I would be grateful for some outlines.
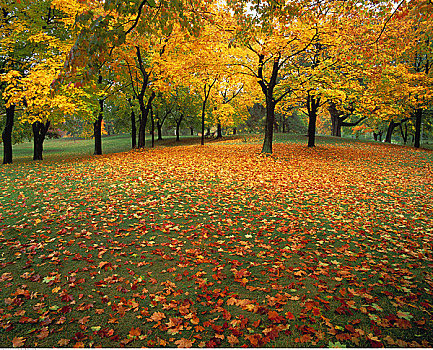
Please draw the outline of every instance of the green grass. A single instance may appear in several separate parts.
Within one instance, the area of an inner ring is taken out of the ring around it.
[[[205,147],[197,146],[198,139],[185,138],[180,148],[172,139],[155,148],[93,157],[91,143],[57,140],[47,141],[45,161],[30,162],[31,153],[19,153],[14,164],[1,167],[0,226],[0,346],[11,347],[14,339],[27,347],[80,346],[127,347],[177,347],[181,340],[193,346],[327,347],[341,344],[348,347],[395,346],[432,346],[433,265],[431,176],[433,155],[430,151],[320,136],[316,149],[305,148],[305,137],[278,135],[272,158],[260,156],[261,139],[259,135],[206,143]],[[104,137],[104,151],[129,148],[129,137]],[[79,156],[85,148],[88,156]]]

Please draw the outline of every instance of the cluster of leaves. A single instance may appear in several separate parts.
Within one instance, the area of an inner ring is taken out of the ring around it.
[[[312,150],[292,142],[277,144],[272,157],[258,156],[260,138],[252,137],[243,141],[228,141],[203,147],[191,146],[138,151],[59,163],[24,164],[2,168],[0,211],[0,344],[7,346],[45,347],[86,346],[254,347],[345,346],[369,347],[373,346],[428,347],[433,345],[433,327],[430,311],[433,304],[432,185],[432,152],[405,149],[362,143],[324,143]]]

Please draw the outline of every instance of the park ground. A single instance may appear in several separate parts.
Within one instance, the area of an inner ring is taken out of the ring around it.
[[[126,151],[101,156],[79,155],[85,141],[54,141],[46,145],[45,162],[31,162],[31,149],[17,149],[15,164],[0,167],[0,347],[47,347],[347,347],[433,347],[433,204],[432,195],[433,151],[335,138],[319,138],[317,147],[309,150],[303,137],[278,137],[272,156],[260,156],[261,137],[250,136],[230,139],[201,146],[195,144],[128,151],[128,138],[119,138],[112,145],[105,139],[105,152]]]

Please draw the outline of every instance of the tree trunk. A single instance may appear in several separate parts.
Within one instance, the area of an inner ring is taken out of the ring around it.
[[[267,97],[266,100],[266,109],[265,132],[265,136],[263,144],[261,153],[270,154],[272,153],[272,147],[274,126],[275,112],[275,101],[271,98]]]
[[[217,137],[215,138],[222,138],[222,128],[221,123],[218,123],[217,126]]]
[[[43,143],[51,121],[47,121],[46,124],[45,124],[41,122],[34,122],[32,125],[33,135],[34,147],[34,151],[33,160],[42,160],[43,158]]]
[[[155,126],[153,112],[152,106],[150,109],[151,123],[151,148],[154,148],[155,137],[154,136]]]
[[[405,130],[403,130],[402,123],[400,123],[400,130],[401,134],[404,144],[405,145],[406,145],[408,136],[408,132],[407,123],[405,123]]]
[[[390,143],[391,143],[392,139],[392,135],[394,131],[395,127],[396,127],[407,121],[410,118],[406,118],[397,123],[392,120],[390,122],[387,131],[386,135],[385,142]]]
[[[420,148],[421,140],[421,136],[422,118],[422,114],[423,110],[420,108],[418,108],[415,112],[415,128],[414,147],[416,148]]]
[[[139,119],[139,133],[138,144],[138,148],[144,148],[145,146],[145,130],[147,122],[147,118],[151,107],[152,102],[155,97],[156,96],[154,92],[152,92],[151,96],[150,96],[146,105],[144,103],[144,99],[139,96],[139,101],[141,116]]]
[[[102,155],[102,126],[103,114],[104,100],[100,98],[99,102],[100,108],[97,120],[93,123],[94,129],[94,135],[95,143],[94,154],[97,155]]]
[[[328,108],[331,118],[331,134],[332,136],[341,137],[341,129],[342,119],[340,118],[341,112],[337,110],[336,106],[334,102],[330,102]]]
[[[233,135],[236,135],[237,133],[237,129],[235,126],[233,129]]]
[[[331,134],[332,136],[341,137],[341,120],[338,116],[334,115],[331,114],[331,121],[332,127]]]
[[[162,124],[161,126],[160,121],[158,118],[156,124],[157,128],[158,138],[156,139],[161,140],[163,140],[162,135]]]
[[[129,100],[128,100],[131,106],[131,135],[132,147],[133,149],[137,147],[137,141],[136,143],[137,137],[137,133],[136,122],[135,113],[132,107],[131,100],[130,98]]]
[[[204,145],[205,135],[204,130],[205,132],[205,116],[206,100],[207,102],[206,97],[203,101],[202,107],[201,130],[201,143],[202,147]],[[206,93],[206,90],[205,91]]]
[[[307,105],[309,121],[308,128],[308,147],[314,147],[315,145],[315,134],[316,130],[317,114],[319,108],[320,102],[320,97],[316,98],[314,96],[308,95],[307,100]]]
[[[181,123],[184,118],[184,116],[182,113],[179,120],[176,120],[176,140],[177,142],[180,141],[180,127]]]
[[[194,131],[193,127],[190,127],[190,135],[193,136],[194,135]]]
[[[12,164],[13,153],[12,146],[12,133],[14,122],[15,105],[10,105],[10,106],[6,108],[6,121],[4,129],[2,133],[3,146],[4,150],[3,164]]]

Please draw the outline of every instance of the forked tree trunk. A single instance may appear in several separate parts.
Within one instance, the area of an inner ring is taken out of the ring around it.
[[[148,115],[151,107],[152,102],[156,95],[153,91],[151,95],[152,96],[150,96],[146,105],[144,103],[144,99],[139,96],[139,101],[141,116],[139,119],[139,131],[138,144],[138,148],[144,148],[145,146],[145,130],[147,122]]]
[[[394,131],[394,130],[397,126],[401,126],[401,124],[405,122],[410,118],[406,118],[397,123],[392,120],[390,122],[387,131],[386,135],[385,142],[390,143],[391,143],[392,139],[392,135]]]
[[[12,164],[13,160],[12,138],[12,134],[14,122],[15,105],[11,105],[6,108],[6,121],[4,129],[2,133],[2,137],[4,152],[3,160],[3,164]]]
[[[33,135],[34,147],[33,160],[42,160],[43,158],[43,143],[49,127],[50,125],[50,121],[47,121],[45,124],[41,122],[34,122],[32,125]]]

